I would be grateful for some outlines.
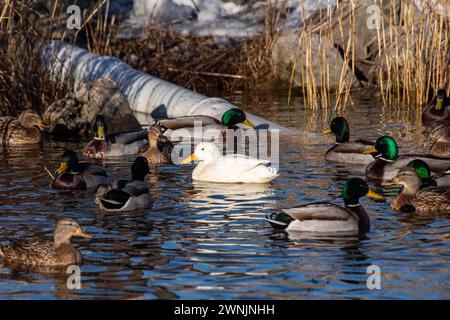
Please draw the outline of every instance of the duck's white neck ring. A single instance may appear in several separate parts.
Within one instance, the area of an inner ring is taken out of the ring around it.
[[[105,138],[94,137],[94,140],[105,140]]]
[[[350,204],[346,205],[346,206],[351,208],[361,206],[361,204],[357,203],[359,204]]]
[[[386,158],[381,157],[379,158],[387,162],[394,162],[394,160],[384,159]]]

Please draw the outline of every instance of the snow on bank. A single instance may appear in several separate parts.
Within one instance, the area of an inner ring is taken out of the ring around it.
[[[277,0],[246,1],[248,4],[239,5],[229,1],[219,0],[134,0],[133,7],[130,17],[126,23],[127,28],[137,30],[140,26],[152,24],[163,24],[182,34],[194,36],[214,36],[217,40],[230,39],[244,39],[253,37],[263,30],[268,3],[271,2],[280,6],[283,1]],[[300,26],[303,17],[307,17],[319,8],[325,7],[329,4],[335,5],[336,0],[288,0],[286,22],[289,27]]]

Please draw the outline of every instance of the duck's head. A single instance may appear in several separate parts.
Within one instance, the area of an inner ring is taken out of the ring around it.
[[[381,184],[384,186],[403,186],[403,192],[407,194],[415,194],[422,184],[422,180],[418,173],[417,173],[415,168],[411,167],[403,167],[391,181],[386,181]]]
[[[395,160],[398,156],[398,147],[396,142],[395,139],[389,136],[383,136],[379,138],[378,138],[374,146],[370,148],[363,152],[365,154],[373,154],[375,158],[376,157],[382,156],[381,157],[387,160]]]
[[[62,160],[60,166],[55,173],[60,174],[67,171],[70,172],[77,172],[79,165],[79,163],[78,158],[75,152],[71,150],[65,150],[62,156]]]
[[[257,127],[251,122],[247,119],[245,112],[238,108],[233,108],[227,111],[222,115],[221,122],[223,125],[231,127],[236,125],[240,123],[242,123],[252,128],[253,128]]]
[[[134,161],[131,168],[132,178],[132,180],[137,180],[144,181],[145,177],[149,172],[149,167],[148,162],[146,158],[142,156],[138,156]]]
[[[431,171],[427,163],[422,160],[418,159],[417,159],[408,163],[406,167],[411,168],[413,168],[417,173],[421,179],[430,179],[431,177]]]
[[[163,135],[164,131],[161,126],[158,125],[158,124],[154,124],[150,126],[148,130],[148,139],[150,143],[152,142],[156,142],[161,135]]]
[[[57,248],[61,244],[66,243],[70,243],[70,241],[73,236],[86,238],[88,239],[92,239],[92,236],[86,233],[79,225],[75,220],[68,218],[63,218],[58,221],[54,233],[54,241]]]
[[[346,205],[355,205],[359,204],[359,198],[364,196],[368,196],[373,198],[380,199],[382,198],[382,196],[369,189],[367,183],[363,180],[359,178],[350,178],[344,185],[342,191],[342,197]]]
[[[41,117],[36,111],[29,109],[24,111],[19,115],[18,122],[24,127],[30,129],[34,127],[38,128],[40,131],[44,131],[46,127]]]
[[[446,97],[446,91],[443,89],[439,89],[437,93],[436,99],[435,110],[442,111],[444,108],[444,104]]]
[[[344,117],[335,117],[332,121],[330,125],[330,128],[323,131],[322,133],[325,134],[335,134],[337,143],[345,143],[349,141],[350,133],[349,127],[347,122]]]
[[[105,139],[107,130],[106,126],[106,122],[104,116],[102,115],[97,115],[96,120],[94,126],[94,138],[102,140]]]
[[[213,143],[209,142],[203,142],[199,144],[195,147],[194,153],[193,153],[187,158],[180,163],[182,164],[186,164],[191,162],[197,160],[208,162],[212,161],[217,158],[221,156],[221,154],[218,147]]]

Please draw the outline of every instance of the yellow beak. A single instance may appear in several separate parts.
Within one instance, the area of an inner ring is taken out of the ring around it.
[[[332,129],[327,129],[321,132],[323,133],[321,134],[326,135],[334,133],[330,130]]]
[[[94,238],[83,230],[82,229],[78,229],[76,233],[77,236],[89,239],[90,239]]]
[[[376,148],[375,147],[371,147],[371,148],[364,151],[363,154],[369,154],[378,152]]]
[[[399,185],[397,182],[393,181],[384,181],[386,182],[382,182],[381,185],[384,186],[395,186]]]
[[[38,124],[38,129],[39,127],[40,131],[44,131],[47,127],[43,122],[41,122]]]
[[[367,196],[377,199],[382,199],[383,197],[384,196],[380,195],[369,189],[368,194],[367,192]]]
[[[196,158],[195,153],[192,153],[189,157],[182,161],[181,160],[181,164],[186,164],[191,163],[191,162],[196,160]]]
[[[243,123],[248,126],[252,128],[256,128],[256,127],[252,122],[247,119],[243,122]]]
[[[99,138],[104,138],[104,128],[103,126],[99,126],[97,132],[98,139]]]
[[[62,162],[56,172],[58,174],[60,174],[64,172],[68,169],[68,164],[66,162]]]
[[[438,98],[436,104],[435,109],[438,110],[442,110],[443,106],[443,100],[442,98]]]

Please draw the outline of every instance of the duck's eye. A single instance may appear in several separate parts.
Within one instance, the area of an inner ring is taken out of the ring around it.
[[[200,149],[203,151],[204,151],[204,148]]]

